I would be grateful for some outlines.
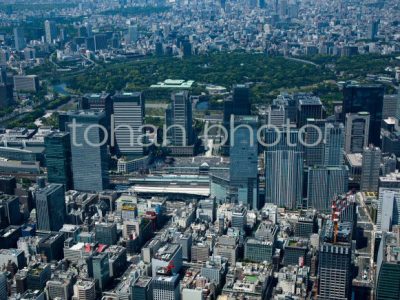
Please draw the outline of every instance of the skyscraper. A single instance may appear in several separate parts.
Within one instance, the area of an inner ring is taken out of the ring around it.
[[[380,20],[371,20],[368,24],[368,33],[367,38],[373,40],[375,39],[378,33],[379,26]]]
[[[364,148],[368,146],[368,139],[370,118],[370,114],[367,112],[361,112],[357,113],[350,113],[346,114],[346,121],[345,125],[346,129],[345,140],[345,153],[362,153]]]
[[[299,129],[307,123],[307,119],[311,118],[316,119],[323,119],[324,115],[324,109],[321,101],[320,98],[314,96],[308,95],[303,95],[298,99],[297,116],[297,125]]]
[[[167,127],[172,127],[168,131],[168,138],[172,146],[187,146],[192,144],[193,140],[192,112],[192,108],[190,100],[188,91],[181,91],[172,94],[172,101],[166,112],[166,123]]]
[[[26,43],[25,39],[24,32],[23,28],[19,27],[15,27],[13,31],[14,35],[14,40],[15,48],[17,51],[21,51],[22,50],[26,47]]]
[[[237,116],[231,115],[233,125],[234,123],[235,130],[231,138],[230,159],[230,184],[235,202],[243,204],[248,207],[254,209],[258,208],[258,184],[258,151],[257,132],[258,118],[253,116]],[[243,126],[250,126],[251,131],[246,127]]]
[[[35,194],[37,221],[37,230],[54,231],[58,231],[62,227],[65,222],[66,211],[65,198],[64,186],[61,184],[50,184],[45,187],[36,191]]]
[[[379,178],[379,197],[378,201],[377,224],[377,229],[383,231],[388,231],[392,229],[392,225],[400,225],[400,173],[395,172]]]
[[[136,24],[130,24],[128,28],[128,32],[126,36],[126,43],[129,44],[133,44],[137,42],[138,38],[138,25]]]
[[[397,109],[400,104],[400,98],[398,93],[394,94],[386,95],[384,97],[383,105],[382,118],[385,119],[393,117],[393,118],[397,116],[396,115]]]
[[[377,268],[376,272],[377,276],[376,293],[376,300],[395,300],[400,299],[400,267],[398,255],[398,247],[400,242],[398,234],[390,232],[382,232],[382,236],[381,241],[379,247],[377,258]]]
[[[243,84],[238,84],[233,86],[232,96],[224,102],[224,123],[229,123],[232,114],[235,115],[250,115],[251,113],[250,91],[248,86]]]
[[[306,125],[310,126],[306,128],[305,137],[305,141],[308,146],[304,147],[305,161],[305,166],[324,165],[324,155],[325,147],[323,134],[325,131],[326,120],[320,120],[309,118]],[[320,131],[318,133],[317,127]],[[310,127],[314,125],[316,127]]]
[[[95,280],[96,286],[97,289],[103,292],[108,285],[110,281],[110,273],[109,258],[109,254],[104,252],[102,253],[96,253],[92,258],[92,272],[93,272],[92,276]]]
[[[308,206],[318,210],[328,212],[331,206],[331,202],[335,196],[348,192],[348,170],[347,166],[315,166],[308,169]]]
[[[72,189],[72,170],[70,136],[70,134],[65,132],[53,132],[45,137],[46,159],[48,182],[52,183],[56,183],[63,184],[67,190]]]
[[[46,42],[49,44],[53,44],[55,39],[57,38],[57,29],[56,24],[54,21],[46,20],[45,23],[45,32]]]
[[[299,130],[295,128],[288,128],[284,126],[280,128],[279,134],[275,129],[265,129],[265,142],[268,146],[264,147],[266,151],[276,151],[280,150],[295,151],[303,151],[303,146],[299,139]]]
[[[230,134],[229,130],[230,126],[231,115],[251,115],[250,91],[248,86],[243,84],[238,84],[233,86],[232,96],[231,96],[224,101],[223,114],[223,125],[228,131],[228,138],[227,143],[223,146],[221,150],[224,155],[228,155],[230,149],[229,144],[230,138],[229,134]]]
[[[143,126],[144,120],[144,95],[140,92],[125,92],[123,93],[118,93],[113,96],[114,118],[114,128],[117,153],[122,156],[139,156],[143,155],[143,140],[140,145],[138,139],[143,133],[140,127]]]
[[[102,50],[107,49],[108,45],[108,41],[107,36],[106,34],[96,34],[94,37],[95,51],[99,51]]]
[[[324,165],[329,166],[343,165],[343,158],[344,152],[343,154],[344,142],[344,127],[342,123],[328,123],[325,125],[324,158]]]
[[[152,277],[140,276],[137,280],[132,282],[130,287],[131,293],[131,300],[150,300],[153,298],[152,283]]]
[[[178,275],[170,276],[157,275],[157,276],[153,278],[153,299],[156,300],[179,300],[180,298],[180,292],[179,277]]]
[[[71,125],[68,129],[70,133],[73,180],[74,189],[82,191],[101,191],[107,188],[109,184],[108,163],[108,156],[105,132],[98,125],[104,126],[105,122],[105,113],[100,111],[87,110],[85,111],[75,111],[67,114],[67,123],[75,121],[77,125],[75,131]]]
[[[379,193],[378,207],[377,220],[377,230],[382,231],[391,231],[393,223],[393,219],[395,215],[398,222],[398,217],[394,212],[394,207],[396,210],[400,203],[399,195],[399,189],[395,189],[398,191],[391,190],[384,188],[380,188]]]
[[[352,113],[356,113],[366,111],[370,113],[370,119],[369,142],[376,146],[380,146],[380,132],[382,117],[384,90],[384,86],[377,84],[364,85],[358,84],[346,84],[343,89],[343,114]]]
[[[373,147],[372,146],[364,148],[362,163],[362,168],[361,181],[360,185],[361,191],[378,191],[378,185],[380,169],[381,157],[382,156],[381,151],[378,147]]]
[[[302,202],[303,174],[303,153],[296,151],[266,151],[265,154],[266,184],[266,202],[271,202],[277,205],[291,209],[293,209]]]
[[[320,246],[319,247],[319,264],[318,268],[319,278],[319,289],[318,299],[326,300],[341,299],[350,299],[351,285],[351,270],[352,228],[352,223],[348,222],[342,222],[338,224],[337,234],[334,233],[335,229],[332,221],[328,220],[322,229]]]
[[[4,272],[0,272],[0,300],[7,300],[8,298],[7,278],[5,273]]]

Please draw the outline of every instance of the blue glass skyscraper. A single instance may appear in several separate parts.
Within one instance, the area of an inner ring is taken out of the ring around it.
[[[55,132],[50,134],[45,137],[46,159],[47,170],[48,180],[51,183],[56,183],[63,184],[67,190],[72,189],[72,179],[71,158],[71,154],[70,137],[69,133],[63,132]]]
[[[258,208],[258,196],[257,192],[258,188],[258,153],[257,130],[258,118],[254,116],[236,116],[232,115],[231,121],[235,129],[232,133],[230,151],[230,183],[232,196],[235,200],[235,202],[241,203],[250,208]]]

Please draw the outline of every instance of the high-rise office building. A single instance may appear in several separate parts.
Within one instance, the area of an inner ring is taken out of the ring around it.
[[[358,84],[346,84],[343,89],[343,114],[352,113],[356,113],[366,111],[370,113],[370,119],[369,142],[376,146],[380,146],[380,133],[382,118],[384,91],[384,86],[377,84],[364,85]]]
[[[286,17],[288,12],[288,0],[280,0],[279,3],[279,16],[282,18]]]
[[[87,50],[92,51],[94,52],[95,50],[95,40],[94,36],[89,37],[85,38],[85,45]]]
[[[171,104],[166,111],[166,122],[167,128],[170,127],[167,134],[168,138],[170,142],[170,145],[179,147],[180,146],[187,146],[192,145],[193,139],[192,112],[192,107],[188,91],[181,91],[172,94],[172,100]]]
[[[307,119],[311,118],[314,119],[323,119],[324,115],[324,109],[321,101],[319,97],[308,95],[304,95],[298,99],[297,116],[297,125],[299,129],[307,123]]]
[[[380,20],[371,20],[368,24],[367,40],[368,39],[374,40],[376,37],[378,33]]]
[[[9,195],[13,195],[15,194],[15,190],[17,186],[16,183],[16,179],[14,176],[10,176],[4,175],[6,176],[0,176],[0,192],[2,192]]]
[[[118,235],[117,231],[117,227],[115,223],[98,223],[96,224],[95,225],[95,235],[96,241],[102,244],[112,245],[117,243]]]
[[[397,210],[400,205],[400,198],[399,189],[392,189],[380,188],[379,193],[378,207],[377,220],[377,230],[382,231],[391,231],[393,223],[398,223],[398,215]],[[397,220],[393,220],[395,217]]]
[[[23,28],[19,27],[17,27],[13,29],[14,37],[14,42],[15,48],[17,51],[21,51],[22,50],[26,47],[26,43],[25,39],[24,32]]]
[[[229,124],[232,113],[234,115],[250,115],[251,113],[250,91],[248,86],[243,84],[238,84],[233,86],[232,96],[224,102],[224,122]]]
[[[139,156],[143,155],[143,144],[145,141],[139,141],[139,138],[143,135],[143,131],[141,128],[144,122],[144,95],[140,92],[126,92],[122,93],[118,93],[113,96],[115,140],[118,154],[124,156]]]
[[[398,128],[398,119],[394,118],[387,118],[382,121],[381,135],[382,141],[381,148],[383,153],[393,154],[397,156],[400,156],[400,132]]]
[[[95,51],[98,51],[107,49],[108,45],[108,41],[107,36],[106,34],[96,34],[94,37]]]
[[[42,290],[46,287],[46,282],[50,280],[51,278],[51,273],[52,273],[50,264],[40,263],[38,263],[29,267],[27,274],[27,288],[33,290]]]
[[[270,105],[266,112],[267,116],[266,123],[269,125],[280,127],[284,126],[285,123],[286,125],[287,116],[287,112],[284,105]]]
[[[51,280],[47,281],[46,286],[47,294],[49,299],[71,299],[72,297],[72,282],[71,278],[66,277],[68,278],[54,278]]]
[[[250,91],[248,86],[243,84],[238,84],[233,86],[232,92],[232,96],[228,97],[224,102],[223,113],[223,126],[227,129],[228,133],[228,139],[226,144],[222,148],[223,154],[228,155],[230,149],[229,145],[230,137],[230,127],[231,115],[251,115]]]
[[[170,276],[156,275],[158,276],[154,277],[152,282],[153,288],[153,299],[156,300],[179,300],[180,298],[180,292],[179,277],[178,275]]]
[[[13,100],[13,88],[11,84],[3,83],[0,82],[0,109],[4,109],[9,107]]]
[[[57,27],[55,22],[54,21],[46,20],[45,23],[45,32],[46,42],[49,44],[53,44],[55,39],[57,38]]]
[[[348,170],[347,166],[315,166],[308,169],[308,207],[326,212],[330,210],[332,201],[335,196],[348,192]]]
[[[74,298],[72,299],[83,300],[95,300],[96,298],[95,282],[96,281],[87,279],[83,280],[82,279],[77,281],[73,288],[74,290]]]
[[[110,118],[112,113],[113,107],[112,99],[110,95],[110,94],[104,92],[102,93],[90,93],[84,94],[80,100],[79,104],[79,108],[85,110],[89,109],[93,109],[104,110],[106,113],[106,117]]]
[[[139,36],[138,33],[138,25],[136,24],[131,24],[130,26],[129,24],[128,31],[126,37],[126,43],[129,44],[133,44],[137,42]]]
[[[14,85],[14,90],[17,92],[37,92],[39,89],[39,80],[37,75],[16,75],[13,77]]]
[[[383,231],[390,231],[393,225],[400,225],[400,174],[396,172],[385,175],[385,176],[379,177],[379,197],[378,201],[377,224],[377,229]]]
[[[153,299],[152,281],[151,277],[144,276],[140,276],[137,280],[132,282],[130,287],[131,295],[131,296],[130,300],[149,300]]]
[[[303,153],[296,151],[288,151],[265,151],[266,189],[266,202],[276,204],[276,205],[293,209],[302,202],[303,176]]]
[[[231,118],[232,118],[231,122],[234,124],[235,130],[231,138],[230,157],[230,186],[232,189],[233,197],[235,202],[243,204],[248,207],[254,209],[258,208],[258,149],[257,132],[258,118],[253,116],[236,116],[232,115]]]
[[[66,132],[53,132],[45,137],[46,159],[48,182],[52,183],[56,183],[63,184],[66,190],[72,189],[72,170],[71,153],[70,134]]]
[[[307,166],[324,165],[324,150],[325,152],[324,136],[326,120],[320,119],[320,120],[309,118],[306,124],[307,125],[305,133],[305,141],[308,146],[304,148],[305,161],[305,165]]]
[[[344,160],[344,155],[343,151],[344,147],[344,127],[342,123],[328,123],[325,125],[324,158],[324,165],[331,166],[342,165]]]
[[[383,105],[382,118],[385,119],[393,117],[393,118],[396,117],[397,108],[399,107],[400,103],[400,98],[398,93],[394,94],[386,95],[384,97]]]
[[[328,220],[322,229],[320,246],[319,247],[319,264],[318,268],[319,278],[319,290],[318,299],[328,300],[339,299],[350,299],[351,285],[351,277],[352,273],[351,268],[352,232],[352,223],[348,222],[340,222],[336,231],[335,226],[331,220]]]
[[[109,254],[105,252],[101,253],[96,253],[92,258],[92,276],[95,280],[96,285],[96,289],[101,290],[99,291],[104,291],[108,285],[110,281],[110,273],[109,258]]]
[[[387,232],[382,232],[382,237],[380,242],[379,247],[377,258],[376,277],[376,300],[395,300],[400,299],[400,262],[398,253],[398,249],[400,242],[399,237],[397,233]]]
[[[0,228],[3,228],[9,225],[19,225],[21,222],[20,204],[20,200],[18,196],[4,194],[0,193]]]
[[[0,272],[0,300],[7,300],[8,298],[7,278],[5,273],[4,272]]]
[[[41,189],[38,189],[35,193],[36,208],[37,222],[37,230],[53,231],[57,231],[62,228],[62,227],[65,222],[66,211],[64,186],[61,184],[50,184],[45,187]]]
[[[101,191],[107,188],[109,184],[108,163],[108,156],[105,132],[98,125],[105,126],[105,113],[100,111],[88,110],[84,111],[75,111],[67,114],[67,118],[66,122],[71,126],[67,126],[70,133],[73,180],[74,189],[81,191]],[[74,131],[73,126],[74,119],[77,126]]]
[[[361,112],[357,113],[350,113],[346,114],[346,121],[345,126],[346,130],[345,137],[345,153],[362,153],[364,148],[368,146],[368,139],[370,118],[370,114],[367,112]]]
[[[361,191],[378,191],[378,185],[380,169],[380,165],[382,156],[381,150],[377,147],[370,146],[365,148],[364,149],[362,161],[362,166],[361,181],[360,185]]]
[[[279,151],[283,150],[292,151],[296,151],[303,152],[303,146],[299,139],[299,130],[295,128],[280,127],[280,132],[278,132],[273,128],[265,130],[264,136],[265,134],[264,142],[268,145],[264,147],[266,151]]]

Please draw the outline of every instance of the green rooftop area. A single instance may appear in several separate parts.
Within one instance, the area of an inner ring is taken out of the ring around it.
[[[257,282],[258,280],[258,276],[254,275],[249,275],[245,276],[246,281],[253,283]]]

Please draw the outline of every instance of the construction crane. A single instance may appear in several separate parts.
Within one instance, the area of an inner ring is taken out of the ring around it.
[[[338,208],[336,201],[336,199],[335,198],[332,202],[332,214],[331,218],[334,226],[334,238],[333,243],[335,244],[337,243],[338,231],[338,226],[340,214],[340,210]]]

